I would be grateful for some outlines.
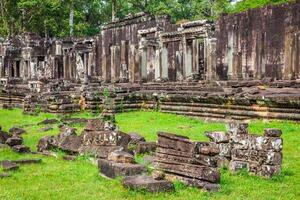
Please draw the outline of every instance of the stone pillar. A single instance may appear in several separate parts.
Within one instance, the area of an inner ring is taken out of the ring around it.
[[[211,81],[216,80],[216,67],[217,63],[216,50],[216,42],[217,42],[216,38],[206,38],[204,42],[205,48],[204,54],[205,62],[204,64],[206,69],[206,80],[207,80]]]
[[[128,43],[125,41],[121,41],[120,60],[121,58],[120,63],[121,67],[120,72],[120,76],[119,76],[122,80],[123,81],[128,79]]]
[[[139,52],[140,56],[140,62],[141,78],[143,80],[147,80],[147,47],[143,46],[140,50]]]
[[[234,44],[233,37],[233,33],[231,32],[229,33],[228,34],[228,41],[227,58],[228,68],[227,75],[228,79],[232,79],[233,75],[233,57],[234,47],[233,42]]]
[[[185,80],[188,76],[189,78],[192,74],[192,50],[191,46],[188,45],[186,38],[186,37],[184,34],[182,43],[183,47],[183,73]]]
[[[161,57],[161,78],[164,79],[168,78],[168,53],[167,44],[164,43],[162,48]]]
[[[117,61],[116,54],[116,46],[112,46],[110,47],[111,55],[111,81],[112,83],[116,82],[117,77],[116,76],[117,65],[116,62]]]
[[[176,62],[175,66],[177,67],[176,72],[176,80],[178,81],[182,81],[183,79],[183,71],[182,56],[182,51],[176,51]]]
[[[85,52],[84,55],[84,82],[87,83],[88,83],[88,53]]]
[[[265,45],[264,46],[265,41],[265,37],[264,33],[258,33],[256,36],[255,54],[255,63],[254,61],[255,67],[255,78],[260,79],[262,79],[265,75],[265,66],[266,62],[265,57],[265,53],[264,49]]]
[[[4,75],[4,61],[3,57],[0,57],[0,78],[4,77],[5,73]]]
[[[284,74],[283,78],[286,79],[290,80],[292,79],[299,78],[299,34],[294,32],[295,31],[290,30],[290,32],[286,33],[285,36],[285,40],[284,59]]]
[[[185,61],[186,67],[186,77],[190,77],[192,74],[192,46],[188,45],[187,44],[186,50],[186,54],[185,58],[186,57]]]
[[[137,81],[137,77],[135,73],[136,63],[137,65],[136,58],[136,53],[137,55],[136,51],[137,51],[134,45],[130,45],[129,50],[129,55],[128,59],[129,65],[129,81],[133,83],[133,82]]]
[[[193,65],[192,66],[192,72],[198,74],[199,72],[199,43],[197,38],[195,38],[192,43],[192,54],[193,52],[192,61]]]
[[[89,76],[93,76],[94,75],[93,71],[94,73],[93,69],[94,63],[94,53],[93,52],[89,52],[88,55],[88,63],[86,64],[88,64],[87,68],[88,70],[88,74]]]
[[[65,79],[69,79],[69,55],[66,53],[63,57],[63,61],[64,75],[63,74],[64,78]]]
[[[161,53],[160,49],[157,49],[155,52],[155,67],[154,65],[155,71],[155,78],[156,80],[160,78],[161,76]]]

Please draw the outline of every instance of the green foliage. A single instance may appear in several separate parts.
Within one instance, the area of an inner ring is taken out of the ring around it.
[[[121,18],[130,13],[146,12],[158,15],[169,15],[174,22],[185,20],[210,19],[214,20],[222,13],[240,12],[248,9],[263,6],[269,4],[274,4],[292,1],[290,0],[244,0],[232,5],[230,0],[113,0],[25,0],[0,0],[0,36],[4,37],[19,34],[23,32],[35,32],[42,36],[59,37],[65,37],[70,35],[70,24],[69,22],[71,10],[74,10],[74,23],[73,27],[75,36],[90,36],[99,33],[100,27],[106,23],[111,21],[112,9],[112,3],[116,2],[116,17]]]
[[[294,1],[292,0],[244,0],[237,3],[232,8],[230,12],[232,13],[241,12],[250,9],[265,6],[271,4],[277,4],[289,2]]]

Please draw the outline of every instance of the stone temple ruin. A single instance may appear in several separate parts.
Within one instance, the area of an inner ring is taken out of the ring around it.
[[[130,135],[119,131],[113,123],[115,113],[144,108],[155,109],[165,112],[214,119],[244,120],[254,118],[300,120],[300,2],[296,2],[250,10],[242,13],[222,16],[214,23],[207,20],[189,22],[178,25],[172,23],[169,17],[140,13],[106,24],[98,35],[90,38],[42,38],[32,33],[27,33],[0,41],[0,106],[4,108],[21,107],[25,113],[43,112],[60,113],[70,113],[84,110],[100,112],[109,122],[98,119],[89,120],[83,132],[77,136],[76,130],[67,126],[60,126],[60,135],[43,137],[38,143],[38,152],[48,155],[50,150],[59,149],[73,155],[86,154],[95,156],[101,174],[110,178],[126,176],[122,183],[129,188],[145,188],[151,192],[175,190],[170,180],[178,180],[188,185],[212,191],[220,190],[220,168],[224,165],[234,172],[244,169],[253,174],[269,178],[281,172],[283,141],[280,137],[282,131],[275,129],[266,129],[263,136],[248,134],[247,123],[229,123],[227,132],[206,132],[210,142],[192,141],[186,137],[169,133],[159,132],[157,143],[148,142],[134,134]],[[0,127],[0,140],[16,151],[22,153],[31,151],[22,144],[23,140],[16,134],[3,134]],[[144,175],[147,170],[145,166],[135,162],[134,153],[154,152],[152,163],[155,170],[151,176]],[[129,147],[134,143],[135,149]]]
[[[299,1],[296,2],[256,9],[237,14],[221,16],[215,23],[205,20],[189,22],[178,25],[172,23],[167,16],[154,16],[144,13],[128,16],[123,19],[112,22],[103,27],[99,35],[89,38],[68,38],[62,39],[42,38],[32,33],[25,33],[19,36],[2,40],[0,44],[0,106],[5,108],[20,107],[29,113],[38,110],[56,113],[76,112],[82,109],[95,111],[103,109],[106,89],[110,94],[110,108],[107,112],[115,112],[145,108],[155,108],[161,111],[198,117],[222,119],[226,118],[240,120],[252,118],[287,119],[300,120],[299,93],[300,42],[299,35]]]

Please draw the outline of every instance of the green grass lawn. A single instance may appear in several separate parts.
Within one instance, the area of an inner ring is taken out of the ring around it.
[[[284,142],[283,159],[283,167],[282,174],[271,179],[270,180],[241,173],[237,175],[232,175],[225,169],[222,170],[221,184],[221,190],[216,193],[210,193],[204,192],[198,189],[184,186],[178,183],[175,184],[176,191],[172,193],[166,193],[154,194],[132,191],[123,188],[119,180],[108,180],[98,175],[98,171],[97,166],[93,165],[86,157],[80,157],[75,161],[64,161],[61,157],[63,153],[59,153],[59,158],[53,158],[30,154],[22,155],[14,153],[7,149],[0,149],[0,160],[8,159],[29,158],[42,158],[42,164],[28,165],[22,165],[18,171],[11,173],[11,177],[0,180],[0,199],[14,200],[15,199],[56,199],[79,199],[183,199],[255,199],[300,199],[300,124],[291,122],[281,121],[254,121],[250,123],[250,132],[255,133],[262,134],[264,128],[270,127],[282,129]],[[180,134],[188,136],[194,140],[208,141],[203,132],[213,130],[225,130],[225,124],[219,123],[206,122],[185,117],[155,112],[131,112],[119,114],[116,119],[121,130],[125,132],[137,132],[145,136],[148,141],[156,141],[156,131],[166,131]],[[45,135],[58,134],[58,128],[48,132],[44,132],[38,131],[44,126],[36,126],[37,123],[47,118],[58,118],[62,117],[50,114],[41,114],[37,116],[22,115],[21,110],[0,110],[0,125],[6,131],[14,125],[27,125],[25,128],[28,134],[24,135],[25,144],[36,150],[36,145],[39,139]],[[90,118],[95,116],[85,113],[81,113],[74,117],[85,117]],[[80,131],[84,128],[78,125],[75,127]]]

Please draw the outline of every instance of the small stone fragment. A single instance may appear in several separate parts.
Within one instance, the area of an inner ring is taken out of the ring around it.
[[[65,155],[64,154],[63,159],[68,161],[72,161],[76,160],[77,157],[75,156],[69,155]]]
[[[29,147],[28,147],[24,145],[15,145],[17,146],[13,146],[12,149],[14,151],[18,153],[30,153],[31,152]]]
[[[7,139],[6,144],[10,146],[11,147],[18,145],[21,145],[23,143],[23,139],[19,137],[15,136],[12,137]]]
[[[156,180],[162,180],[166,177],[165,176],[164,172],[156,170],[155,169],[152,173],[152,177]]]
[[[0,130],[0,144],[3,143],[1,144],[5,144],[8,138],[12,137],[13,136],[9,134]]]
[[[282,135],[282,131],[280,129],[276,129],[268,128],[270,129],[265,129],[264,132],[264,136],[269,137],[280,137]]]
[[[229,137],[226,133],[222,132],[207,132],[205,133],[208,138],[210,138],[211,141],[217,143],[225,143],[229,142]]]
[[[128,133],[128,135],[129,135],[131,139],[130,138],[130,143],[128,144],[136,145],[141,142],[146,142],[145,138],[139,134],[137,133]]]
[[[23,129],[16,127],[12,127],[9,131],[10,134],[15,135],[22,135],[23,134],[27,132]]]
[[[4,171],[8,171],[15,170],[19,169],[19,167],[16,163],[6,160],[5,160],[0,163],[2,163],[2,167]]]
[[[108,156],[108,160],[118,163],[135,163],[134,157],[133,155],[123,151],[117,151],[119,150],[111,152]]]
[[[42,159],[22,159],[18,160],[11,161],[17,164],[37,164],[42,162]]]
[[[137,144],[136,149],[137,150],[135,150],[137,154],[142,154],[146,153],[153,152],[155,151],[157,146],[155,142],[141,142]]]
[[[44,125],[53,124],[57,124],[59,121],[56,119],[47,119],[45,120],[44,120],[38,123],[37,125]]]
[[[139,164],[123,163],[117,163],[107,160],[103,159],[99,159],[98,162],[99,172],[105,176],[111,178],[115,178],[119,176],[132,176],[141,174],[146,172],[146,170],[145,166]]]

